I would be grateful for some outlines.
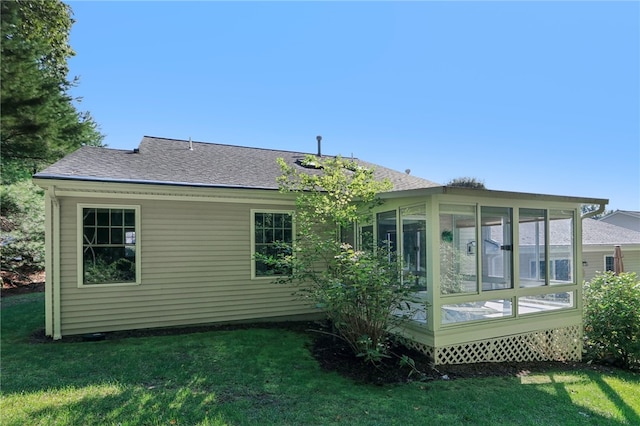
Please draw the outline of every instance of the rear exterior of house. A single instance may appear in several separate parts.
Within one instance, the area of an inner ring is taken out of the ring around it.
[[[146,137],[134,152],[85,147],[33,177],[46,191],[46,334],[56,339],[69,335],[131,329],[242,321],[289,320],[319,315],[317,309],[295,298],[292,288],[271,283],[275,271],[255,260],[254,253],[269,253],[275,241],[291,241],[295,234],[294,199],[278,191],[276,179],[281,174],[276,157],[297,166],[306,154]],[[413,321],[401,330],[414,347],[432,355],[436,364],[531,359],[580,359],[581,347],[581,204],[599,204],[604,208],[605,200],[444,187],[426,180],[357,160],[361,166],[374,168],[376,178],[388,178],[394,189],[383,195],[384,203],[376,209],[371,223],[358,224],[351,239],[362,245],[361,236],[372,234],[375,241],[389,241],[402,260],[407,279],[414,280],[418,309]]]
[[[279,192],[276,178],[282,173],[275,159],[281,158],[298,166],[306,154],[293,152],[145,137],[137,150],[129,151],[84,146],[34,177],[34,181],[46,190],[46,334],[56,339],[69,335],[142,328],[241,321],[296,319],[318,314],[317,309],[304,304],[293,295],[293,288],[271,284],[270,272],[253,260],[254,251],[268,249],[278,235],[292,237],[294,230],[290,216],[294,209],[294,199]],[[389,178],[397,189],[437,185],[429,181],[377,166],[377,178]],[[364,167],[372,167],[369,163],[359,161]]]

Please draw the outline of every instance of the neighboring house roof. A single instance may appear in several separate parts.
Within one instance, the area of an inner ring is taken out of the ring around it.
[[[589,218],[582,220],[582,241],[583,247],[590,246],[638,245],[640,245],[640,233],[626,228]],[[551,226],[549,231],[552,244],[569,244],[570,228],[571,225],[569,221],[552,221]],[[532,245],[536,244],[536,235],[532,227],[526,227],[519,230],[520,245]],[[501,238],[500,230],[493,230],[492,238]]]
[[[640,232],[640,211],[633,211],[617,210],[604,216],[599,219],[600,221],[608,223],[627,228],[628,229]]]
[[[609,245],[640,244],[640,232],[635,231],[619,226],[593,219],[584,219],[582,224],[583,242],[583,246],[592,245]]]
[[[640,211],[639,211],[638,211],[616,210],[616,211],[609,213],[598,220],[602,220],[608,218],[612,216],[621,215],[630,216],[635,218],[640,219]]]
[[[190,141],[144,136],[137,150],[130,151],[96,147],[82,147],[34,176],[41,179],[67,179],[89,181],[165,184],[177,185],[269,189],[278,189],[276,178],[283,173],[275,160],[282,157],[288,164],[295,165],[310,174],[313,170],[305,168],[296,163],[306,157],[306,153],[198,142],[193,142],[190,150]],[[434,182],[357,159],[353,160],[363,167],[373,168],[375,179],[388,178],[393,185],[393,191],[434,187],[441,185]]]

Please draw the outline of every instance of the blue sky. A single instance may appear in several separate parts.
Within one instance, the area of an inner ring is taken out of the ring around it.
[[[70,75],[81,77],[72,94],[83,98],[78,108],[91,112],[106,136],[105,143],[112,148],[133,149],[144,135],[307,152],[316,152],[316,135],[323,135],[323,153],[356,157],[442,183],[465,176],[483,180],[489,189],[611,199],[607,209],[640,210],[640,2],[457,2],[70,2],[76,20],[71,33],[71,44],[77,55],[70,60]]]

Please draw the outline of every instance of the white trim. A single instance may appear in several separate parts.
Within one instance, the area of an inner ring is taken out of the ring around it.
[[[77,239],[77,288],[99,288],[121,286],[133,286],[141,284],[141,220],[140,205],[106,204],[82,203],[77,203],[76,208],[76,212],[77,219],[76,223]],[[98,284],[84,284],[83,257],[83,208],[110,209],[127,209],[135,211],[135,259],[136,275],[135,282],[121,282]]]
[[[250,209],[250,233],[251,249],[250,247],[251,255],[250,259],[251,271],[251,280],[272,280],[279,276],[256,276],[255,259],[254,260],[255,252],[255,213],[271,213],[288,214],[292,216],[292,240],[295,240],[295,230],[294,211],[292,210],[259,209]]]
[[[263,204],[294,205],[295,201],[294,197],[275,190],[240,188],[181,187],[162,185],[102,182],[89,182],[65,180],[34,179],[34,183],[45,189],[56,184],[56,193],[61,197],[93,198],[125,200],[134,200],[138,202],[145,200],[189,201],[210,202],[222,202],[252,204],[258,203]]]

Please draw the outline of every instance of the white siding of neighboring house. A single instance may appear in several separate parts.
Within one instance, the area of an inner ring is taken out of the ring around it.
[[[119,330],[285,317],[318,312],[296,300],[291,287],[273,284],[269,279],[251,279],[251,209],[275,209],[290,210],[291,206],[279,206],[242,203],[201,202],[195,201],[125,200],[60,197],[61,221],[61,334],[66,335]],[[77,203],[140,205],[141,227],[138,233],[141,261],[141,284],[128,286],[78,287],[77,258]]]

